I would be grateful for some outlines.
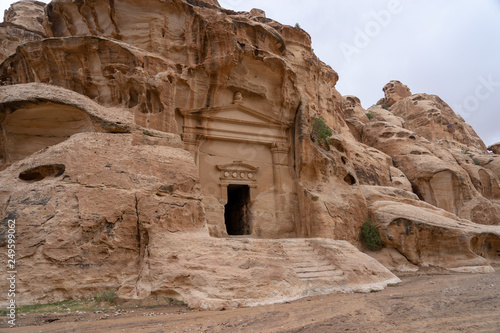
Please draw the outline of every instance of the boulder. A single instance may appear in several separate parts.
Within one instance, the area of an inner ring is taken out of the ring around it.
[[[363,186],[363,191],[369,204],[370,216],[378,228],[383,242],[386,247],[395,249],[407,259],[411,264],[423,267],[433,266],[457,271],[488,272],[494,271],[491,265],[496,265],[500,259],[497,252],[500,239],[500,226],[487,226],[460,219],[455,215],[422,202],[407,192],[395,189],[369,186]],[[386,263],[387,267],[392,267],[387,257],[387,252],[374,256]]]
[[[500,142],[495,144],[494,144],[487,147],[487,149],[495,154],[500,155]]]
[[[393,80],[386,84],[383,89],[385,96],[383,100],[383,104],[387,107],[391,107],[393,105],[397,102],[403,99],[412,95],[410,89],[399,81]]]

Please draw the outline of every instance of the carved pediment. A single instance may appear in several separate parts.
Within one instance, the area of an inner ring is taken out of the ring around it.
[[[221,171],[235,171],[250,172],[254,173],[258,171],[259,169],[260,168],[241,162],[243,161],[234,161],[233,163],[222,165],[217,165],[217,168]]]
[[[217,167],[221,172],[220,178],[222,183],[226,184],[228,180],[229,181],[240,183],[240,182],[249,183],[253,184],[256,179],[256,174],[260,168],[241,162],[243,161],[235,161],[229,164],[217,165]]]
[[[278,127],[289,127],[290,124],[283,122],[269,114],[256,110],[251,109],[241,104],[238,103],[225,106],[198,109],[196,110],[188,110],[182,111],[183,116],[188,118],[205,119],[214,121],[243,123],[245,124],[252,125]]]
[[[271,144],[275,142],[287,142],[288,139],[286,131],[290,124],[283,123],[268,114],[245,107],[240,103],[224,106],[186,111],[181,111],[184,117],[183,136],[183,141],[189,140],[190,136],[202,137],[207,139],[264,144]]]

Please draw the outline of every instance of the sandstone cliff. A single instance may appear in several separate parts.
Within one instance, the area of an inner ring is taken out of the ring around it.
[[[281,24],[265,16],[264,11],[235,12],[221,8],[216,0],[147,0],[147,6],[134,0],[84,1],[56,0],[47,5],[32,1],[18,2],[8,11],[0,32],[11,37],[2,44],[0,72],[0,170],[1,256],[5,256],[6,220],[15,218],[18,224],[18,263],[21,303],[37,303],[87,296],[106,289],[117,289],[121,297],[145,297],[155,293],[183,298],[195,307],[216,308],[277,302],[324,292],[378,289],[398,279],[375,260],[360,252],[360,227],[369,218],[378,226],[386,247],[399,255],[403,266],[434,266],[463,271],[489,271],[500,259],[500,155],[490,154],[477,134],[437,96],[415,94],[396,80],[388,84],[381,104],[364,110],[356,96],[342,96],[335,88],[339,75],[314,55],[309,35],[303,30]]]

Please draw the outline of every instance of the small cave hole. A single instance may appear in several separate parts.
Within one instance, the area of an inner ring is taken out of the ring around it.
[[[341,153],[345,153],[346,151],[346,150],[343,144],[340,140],[333,138],[330,139],[331,145],[331,146],[335,148],[335,149]]]
[[[21,180],[32,182],[36,181],[40,181],[48,177],[57,177],[62,175],[65,171],[65,165],[61,164],[52,164],[48,165],[43,165],[27,169],[23,171],[18,175]]]
[[[344,180],[347,184],[352,185],[356,184],[356,180],[354,176],[350,174],[347,174],[344,179]]]
[[[425,201],[424,198],[419,189],[416,185],[412,184],[412,192],[418,196],[418,197],[421,201]]]
[[[347,158],[344,156],[342,156],[341,159],[344,165],[346,165],[348,162]]]

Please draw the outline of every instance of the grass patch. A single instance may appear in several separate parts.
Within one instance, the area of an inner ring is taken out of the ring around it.
[[[17,308],[17,313],[35,314],[54,313],[63,313],[65,314],[78,312],[114,311],[118,310],[142,308],[143,309],[153,309],[168,306],[185,308],[185,310],[193,310],[183,301],[165,297],[153,297],[145,299],[130,299],[132,300],[117,299],[116,291],[112,290],[96,294],[93,298],[67,300],[61,302],[46,304],[26,305],[22,305]],[[7,315],[7,309],[1,309],[1,315]]]
[[[102,306],[97,302],[92,299],[81,299],[83,300],[74,299],[55,303],[45,304],[26,305],[22,305],[18,307],[18,313],[32,313],[30,314],[38,313],[70,313],[78,311],[83,312],[88,312],[103,311],[105,307]]]
[[[114,304],[117,298],[117,295],[115,290],[112,290],[98,294],[94,297],[94,300],[98,302],[106,302],[104,303]]]
[[[399,285],[396,283],[390,283],[386,285],[388,286],[386,287],[395,287]]]
[[[374,116],[372,112],[368,112],[365,114],[369,120],[371,120],[375,117]]]

